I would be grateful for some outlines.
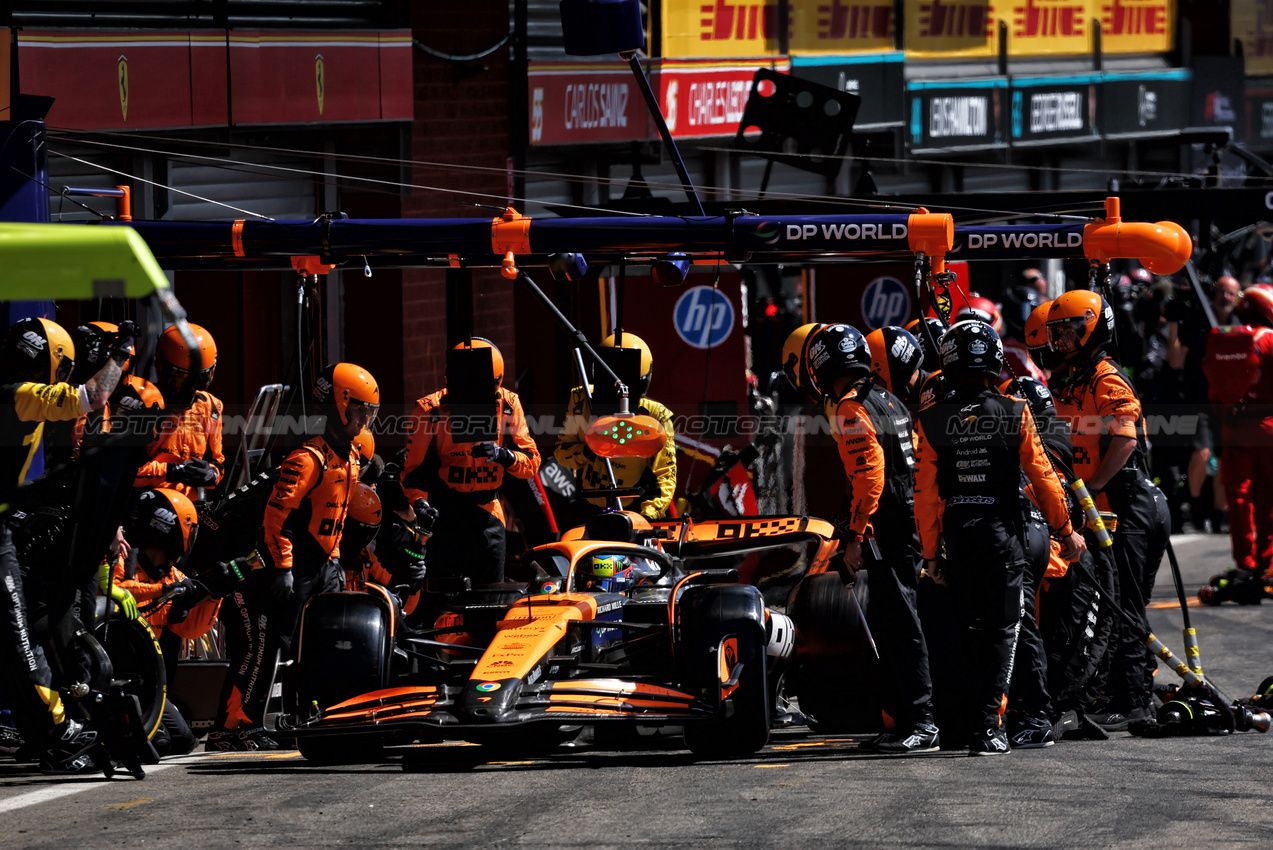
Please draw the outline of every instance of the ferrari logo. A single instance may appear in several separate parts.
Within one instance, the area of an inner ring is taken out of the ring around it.
[[[126,56],[121,54],[118,59],[117,67],[118,73],[118,82],[121,110],[124,122],[128,121],[127,120],[129,97],[128,61]]]
[[[320,115],[322,115],[324,106],[325,94],[325,75],[324,60],[322,54],[317,54],[315,61],[315,75],[318,107]]]

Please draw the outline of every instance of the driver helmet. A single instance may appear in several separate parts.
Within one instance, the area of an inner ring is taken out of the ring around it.
[[[615,593],[622,593],[632,585],[635,579],[631,561],[627,556],[618,554],[598,554],[586,558],[579,566],[580,574],[576,583],[579,590]]]

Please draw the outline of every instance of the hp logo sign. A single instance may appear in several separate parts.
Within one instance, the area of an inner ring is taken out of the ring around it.
[[[864,323],[870,331],[886,326],[902,324],[911,313],[911,298],[902,283],[896,278],[889,276],[882,276],[870,281],[862,297],[861,308]]]
[[[678,300],[674,308],[674,325],[679,336],[690,346],[700,349],[712,348],[725,341],[733,330],[735,311],[729,299],[724,293],[709,286],[695,286],[686,291]]]

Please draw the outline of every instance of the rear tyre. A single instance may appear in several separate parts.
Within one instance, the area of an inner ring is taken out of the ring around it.
[[[820,732],[869,732],[882,730],[881,706],[873,694],[878,694],[879,664],[873,652],[857,606],[849,596],[854,590],[845,587],[838,574],[824,573],[807,577],[797,586],[787,610],[795,624],[797,636],[792,666],[787,674],[787,686],[796,698],[801,712],[809,718],[811,727]]]

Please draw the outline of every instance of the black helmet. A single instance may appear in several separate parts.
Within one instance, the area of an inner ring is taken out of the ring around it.
[[[919,342],[908,330],[895,326],[887,326],[871,332],[867,338],[872,357],[873,373],[886,389],[903,400],[908,400],[912,394],[910,384],[913,377],[920,367],[923,356]]]
[[[1003,367],[1004,358],[1002,342],[991,326],[981,321],[967,320],[956,323],[942,336],[939,347],[943,374],[956,382],[968,377],[983,376],[997,378]]]
[[[865,337],[854,327],[843,324],[826,325],[809,338],[807,351],[812,387],[817,396],[825,396],[830,393],[836,380],[842,377],[864,377],[871,372],[871,353]]]
[[[1004,324],[1004,333],[1009,338],[1024,341],[1026,322],[1033,311],[1044,302],[1037,290],[1031,287],[1019,286],[1011,289],[1005,294],[1002,304],[1001,313]]]
[[[4,371],[24,381],[38,383],[56,383],[68,380],[74,367],[75,348],[71,337],[62,326],[51,320],[43,318],[27,318],[14,323],[9,329],[4,339],[0,358]]]
[[[1029,377],[1023,377],[1004,382],[1000,388],[1003,392],[1021,397],[1029,404],[1038,431],[1045,432],[1056,418],[1056,409],[1052,393],[1044,383]]]
[[[913,320],[904,328],[918,340],[922,354],[922,368],[930,372],[940,370],[940,357],[935,348],[935,343],[940,340],[946,329],[942,321],[934,317]]]

